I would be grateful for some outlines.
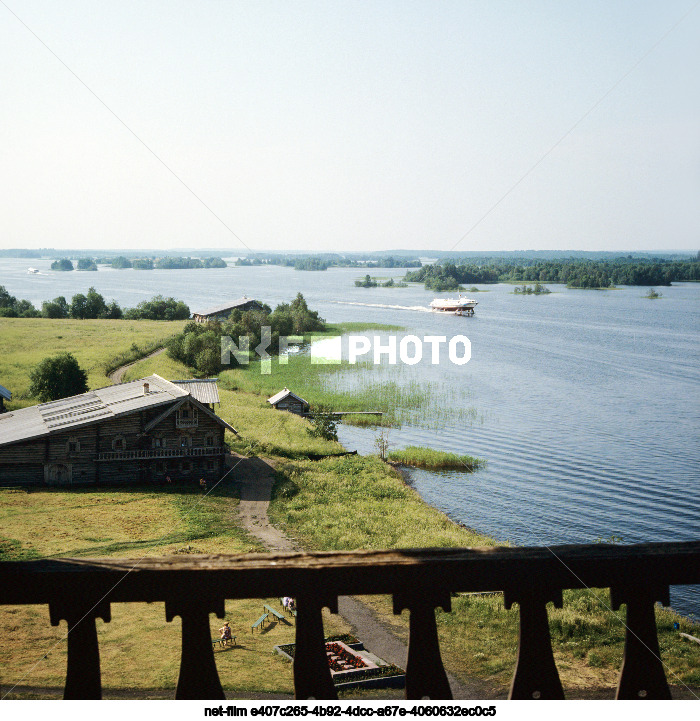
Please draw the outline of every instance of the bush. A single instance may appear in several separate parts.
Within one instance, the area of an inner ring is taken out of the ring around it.
[[[30,376],[31,383],[29,391],[31,395],[37,397],[42,402],[46,402],[85,393],[88,389],[86,372],[82,370],[74,356],[69,353],[63,353],[52,357],[45,358],[31,371]]]

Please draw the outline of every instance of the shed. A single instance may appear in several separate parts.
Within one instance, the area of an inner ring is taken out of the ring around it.
[[[285,387],[284,389],[268,399],[268,403],[279,410],[286,410],[300,415],[308,413],[310,407],[308,402]]]
[[[197,322],[202,323],[210,321],[226,321],[232,311],[237,309],[242,311],[255,310],[262,310],[262,304],[254,299],[249,298],[244,295],[243,297],[233,301],[206,309],[200,312],[193,313],[193,319]]]
[[[7,400],[11,400],[12,396],[11,392],[6,388],[0,384],[0,413],[5,412],[4,401]]]

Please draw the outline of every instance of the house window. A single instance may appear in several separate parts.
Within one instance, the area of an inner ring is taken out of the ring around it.
[[[191,462],[189,461],[183,461],[182,464],[182,471],[185,472],[190,472],[191,470]]]
[[[80,450],[80,444],[79,440],[75,437],[70,437],[67,442],[67,453],[78,453]]]
[[[192,446],[192,438],[189,436],[182,436],[180,439],[180,447],[184,448],[188,448]]]
[[[154,437],[152,440],[152,448],[161,448],[164,446],[163,439],[162,437]]]
[[[205,446],[209,447],[213,447],[214,445],[214,436],[211,434],[207,434],[205,438]]]
[[[211,460],[207,460],[206,465],[206,469],[209,471],[214,471],[215,469],[215,461]]]
[[[181,411],[181,418],[185,419],[189,419],[189,409],[185,408],[184,407]]]
[[[125,448],[125,440],[123,436],[118,436],[113,439],[112,444],[112,451],[123,451]]]
[[[163,473],[164,471],[164,463],[161,461],[157,461],[155,466],[157,474],[158,473]]]

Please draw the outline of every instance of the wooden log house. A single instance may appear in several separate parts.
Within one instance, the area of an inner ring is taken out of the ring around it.
[[[5,413],[0,416],[0,486],[39,485],[162,483],[169,477],[174,482],[186,480],[218,480],[223,474],[226,449],[224,438],[226,429],[236,434],[235,429],[215,414],[212,408],[219,398],[214,381],[170,382],[156,374],[143,379],[107,387],[76,396]]]

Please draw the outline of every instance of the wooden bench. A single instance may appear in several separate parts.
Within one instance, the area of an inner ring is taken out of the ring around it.
[[[218,643],[222,648],[229,644],[233,647],[237,646],[236,645],[236,636],[234,635],[227,639],[220,638],[212,639],[212,644],[214,648]]]
[[[289,625],[289,621],[287,620],[285,616],[266,604],[262,607],[269,612],[280,621],[284,621],[285,623]]]
[[[264,628],[264,623],[267,619],[269,614],[267,612],[262,615],[252,624],[251,629],[251,633],[253,633],[255,628],[259,626],[262,628],[260,629]]]

